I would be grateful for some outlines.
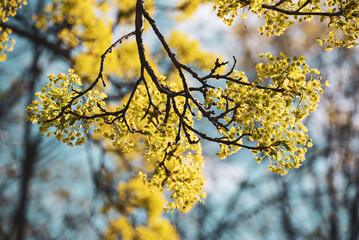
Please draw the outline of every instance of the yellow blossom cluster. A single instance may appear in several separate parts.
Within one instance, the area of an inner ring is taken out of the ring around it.
[[[56,77],[53,73],[47,76],[50,82],[43,87],[40,92],[36,92],[35,96],[39,99],[35,99],[26,109],[30,114],[25,116],[27,121],[30,121],[39,125],[39,131],[49,137],[50,136],[55,135],[58,140],[70,146],[81,145],[85,143],[86,138],[83,133],[87,134],[91,124],[98,120],[84,119],[80,117],[89,113],[100,113],[102,106],[105,106],[105,102],[101,100],[107,97],[105,93],[97,91],[89,91],[81,97],[76,98],[82,90],[80,86],[82,85],[81,79],[70,68],[69,72],[69,76],[61,73]],[[71,107],[67,108],[66,107],[72,100]]]
[[[145,143],[145,151],[144,156],[148,169],[155,169],[150,178],[142,177],[150,189],[159,189],[171,191],[173,201],[168,203],[168,209],[178,208],[182,211],[188,211],[202,196],[204,180],[201,171],[203,160],[200,143],[190,144],[184,133],[179,134],[179,142],[175,144],[178,134],[179,117],[172,110],[166,120],[164,115],[158,113],[166,111],[166,97],[159,92],[153,83],[138,86],[127,108],[125,112],[118,105],[113,112],[109,112],[103,99],[107,97],[103,92],[89,90],[86,92],[79,88],[82,84],[78,75],[74,74],[74,70],[69,70],[69,76],[61,73],[57,77],[52,73],[48,77],[51,82],[34,95],[40,100],[34,100],[26,109],[31,113],[25,119],[39,124],[39,130],[48,136],[55,135],[57,139],[71,146],[76,145],[84,144],[86,137],[82,137],[81,128],[87,133],[92,124],[96,133],[102,134],[104,138],[111,142],[114,147],[120,149],[124,152],[131,152],[135,143],[130,135],[140,133],[142,140],[136,139]],[[158,110],[147,111],[149,104],[149,97],[145,94],[147,90],[151,97],[151,103],[160,106]],[[184,101],[183,97],[176,98],[178,111],[183,111]],[[185,118],[190,119],[191,115],[187,113]],[[192,132],[191,138],[196,139]],[[174,83],[169,85],[174,87]]]
[[[123,216],[121,216],[111,221],[108,226],[104,236],[104,240],[114,240],[120,237],[124,240],[140,239],[147,240],[174,240],[179,239],[176,229],[171,225],[169,221],[161,217],[163,209],[164,199],[163,195],[157,190],[150,191],[139,178],[135,178],[126,183],[121,181],[118,186],[118,191],[119,203],[117,206]],[[144,209],[147,214],[147,220],[146,225],[133,226],[128,219],[135,209]]]
[[[109,9],[109,2],[107,1],[96,2],[95,0],[55,0],[45,7],[44,13],[34,16],[36,23],[36,27],[45,31],[51,26],[58,24],[65,27],[62,27],[58,34],[58,38],[61,39],[62,43],[71,48],[78,47],[80,44],[87,48],[93,48],[92,50],[100,49],[101,52],[111,44],[111,20],[105,15]],[[101,32],[97,30],[101,28]]]
[[[179,9],[180,11],[179,19],[185,18],[191,16],[197,9],[200,5],[201,4],[209,2],[215,2],[215,0],[182,0],[180,1],[179,1],[176,7],[176,9]]]
[[[206,196],[203,192],[204,179],[201,173],[201,169],[204,163],[200,144],[192,145],[193,146],[181,144],[176,146],[171,153],[171,156],[163,163],[165,167],[157,167],[154,172],[154,175],[149,179],[147,179],[147,175],[141,172],[139,173],[139,177],[144,180],[145,184],[151,189],[159,189],[162,191],[173,191],[170,197],[174,200],[171,202],[167,202],[167,206],[164,210],[169,210],[180,209],[183,213],[191,209],[195,203],[199,202],[203,203],[202,198],[206,198]],[[193,153],[188,151],[194,151],[194,155]]]
[[[219,0],[214,7],[217,12],[218,17],[223,19],[226,24],[232,25],[234,18],[238,15],[239,11],[243,11],[247,10],[260,17],[264,14],[265,24],[259,28],[260,33],[268,36],[275,35],[281,35],[289,26],[294,24],[295,22],[310,21],[317,16],[321,22],[328,21],[328,29],[330,30],[326,36],[318,36],[318,43],[320,46],[324,45],[324,49],[329,51],[334,47],[346,47],[350,48],[357,45],[357,41],[359,34],[359,1],[325,0],[310,1],[302,0],[298,1],[292,0],[280,1],[272,0]]]
[[[124,121],[116,121],[112,123],[111,128],[104,128],[98,131],[103,132],[104,137],[111,141],[114,147],[130,152],[132,147],[139,142],[133,142],[130,136],[135,132],[141,133],[141,139],[136,139],[136,141],[143,141],[145,144],[144,158],[147,171],[154,171],[149,173],[149,177],[143,172],[140,177],[145,181],[149,189],[160,189],[172,192],[171,197],[173,201],[167,203],[168,209],[178,208],[182,211],[188,211],[196,202],[200,200],[203,189],[204,181],[201,171],[204,162],[203,159],[200,143],[190,144],[184,133],[180,133],[179,144],[175,144],[178,132],[179,117],[173,111],[169,112],[167,120],[164,114],[159,114],[166,111],[166,96],[158,91],[151,81],[147,86],[153,104],[160,108],[156,111],[154,108],[147,112],[146,118],[144,118],[149,105],[149,97],[145,94],[147,90],[145,85],[140,85],[133,96],[125,117]],[[184,101],[183,97],[176,97],[178,111],[183,111]],[[191,114],[186,114],[187,119],[192,119]],[[168,85],[175,88],[173,83]],[[194,139],[193,132],[190,136]],[[165,77],[161,79],[164,81]]]
[[[26,5],[27,4],[26,0],[2,0],[0,3],[0,61],[5,61],[6,59],[6,53],[10,51],[12,51],[15,41],[14,40],[9,38],[9,34],[11,34],[12,30],[7,28],[1,25],[6,22],[7,22],[10,16],[15,16],[16,14],[17,9],[19,9],[22,5]]]
[[[26,5],[27,4],[26,0],[2,0],[0,4],[1,9],[0,16],[0,21],[3,23],[7,21],[9,16],[15,16],[16,14],[17,9],[21,7],[22,5]]]
[[[305,58],[301,56],[292,59],[281,53],[279,57],[275,57],[270,53],[266,53],[266,63],[259,63],[256,67],[259,78],[250,85],[244,73],[235,71],[232,75],[234,81],[227,81],[226,88],[209,89],[205,100],[206,108],[215,107],[219,110],[234,109],[223,117],[228,128],[218,128],[219,133],[228,141],[239,139],[235,144],[220,144],[221,150],[218,154],[222,159],[240,149],[244,139],[257,144],[251,149],[254,154],[261,153],[262,157],[257,157],[255,161],[260,162],[263,158],[268,157],[270,161],[269,171],[280,174],[286,174],[288,169],[298,168],[305,159],[306,147],[312,145],[306,133],[307,129],[301,121],[315,110],[320,99],[319,94],[323,92],[322,86],[329,83],[322,84],[316,77],[320,72],[316,69],[310,69],[305,63]],[[265,56],[261,53],[260,58]]]

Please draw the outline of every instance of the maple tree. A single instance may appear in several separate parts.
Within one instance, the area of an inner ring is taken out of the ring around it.
[[[128,202],[122,211],[124,215],[131,213],[131,209],[138,207],[147,208],[154,216],[148,214],[148,228],[132,228],[125,216],[110,223],[106,236],[111,240],[118,234],[130,239],[137,235],[161,234],[168,237],[176,235],[165,220],[160,220],[163,204],[163,190],[171,191],[166,208],[187,211],[197,202],[204,198],[203,188],[204,180],[201,171],[204,162],[201,150],[200,139],[218,143],[222,149],[218,154],[221,159],[243,148],[250,149],[256,156],[257,163],[267,159],[270,163],[269,170],[279,174],[286,174],[289,169],[299,167],[304,160],[307,147],[313,146],[301,121],[316,109],[323,86],[330,85],[320,79],[318,70],[309,68],[303,56],[289,58],[284,53],[277,57],[269,53],[259,55],[265,61],[255,66],[259,78],[249,81],[244,73],[236,70],[236,59],[231,63],[217,59],[212,55],[203,53],[184,36],[175,31],[168,40],[163,36],[150,13],[154,10],[154,1],[120,1],[117,6],[122,10],[128,8],[128,15],[124,17],[135,29],[111,44],[113,24],[106,13],[112,6],[112,2],[79,1],[69,0],[65,1],[55,1],[45,8],[45,13],[34,17],[38,28],[48,32],[59,27],[58,36],[62,44],[71,49],[82,46],[82,50],[72,58],[73,68],[66,74],[48,74],[49,83],[34,95],[38,98],[26,108],[30,115],[25,118],[40,125],[40,132],[48,136],[55,135],[57,139],[71,146],[84,144],[90,129],[94,129],[94,138],[103,139],[109,147],[116,149],[129,156],[140,147],[145,160],[138,170],[139,175],[128,182],[119,184],[118,195]],[[357,11],[359,7],[356,1],[244,1],[214,1],[216,14],[229,26],[242,9],[265,18],[265,23],[258,31],[268,35],[281,34],[291,25],[304,20],[311,21],[316,15],[322,21],[328,21],[328,35],[316,41],[327,50],[340,46],[349,47],[356,45],[358,20]],[[143,35],[143,31],[153,31],[163,48],[162,58],[168,58],[172,65],[170,72],[165,72],[146,50]],[[130,93],[122,96],[119,102],[108,101],[106,96],[115,92],[109,79],[114,76],[133,82]],[[178,5],[185,16],[192,13],[202,1],[185,1]],[[6,25],[6,16],[15,14],[12,10],[2,16],[3,44],[5,50],[10,27]],[[218,134],[200,131],[195,125],[201,121],[211,124]],[[21,2],[9,2],[11,8],[4,4],[3,9],[15,9],[21,6]],[[241,18],[247,18],[244,12]],[[62,51],[66,56],[70,52]],[[127,198],[125,192],[132,197]],[[88,86],[83,88],[83,82]]]

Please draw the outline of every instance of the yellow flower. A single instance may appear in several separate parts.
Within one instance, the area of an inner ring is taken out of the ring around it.
[[[329,81],[327,80],[326,80],[324,85],[326,86],[324,87],[330,87]]]

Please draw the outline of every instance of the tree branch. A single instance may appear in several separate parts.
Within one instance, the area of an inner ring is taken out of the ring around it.
[[[281,1],[279,5],[271,5],[261,4],[262,8],[278,12],[283,13],[287,15],[307,15],[326,16],[330,17],[333,16],[341,16],[343,13],[343,11],[331,12],[300,12],[303,6],[299,9],[294,11],[285,10],[278,7],[278,6],[283,3]],[[239,0],[239,2],[241,2],[249,6],[250,2],[251,1],[247,0]],[[311,1],[309,0],[309,2],[304,4],[306,5]]]

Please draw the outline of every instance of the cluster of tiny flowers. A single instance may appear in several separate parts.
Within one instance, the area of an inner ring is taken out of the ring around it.
[[[4,0],[0,2],[0,10],[1,8],[0,15],[0,20],[1,22],[5,22],[7,21],[9,16],[15,16],[16,14],[17,9],[21,7],[22,5],[26,5],[27,4],[26,0]]]
[[[103,237],[104,240],[126,239],[167,240],[174,240],[179,239],[175,229],[168,220],[162,217],[163,211],[163,207],[165,200],[163,194],[159,191],[150,191],[146,185],[139,178],[135,177],[127,182],[120,182],[117,189],[118,199],[113,205],[107,204],[103,211],[107,212],[111,209],[115,209],[121,213],[117,219],[111,220]],[[134,225],[128,220],[130,215],[132,215],[135,209],[144,209],[148,215],[143,220],[144,224],[138,224]]]
[[[149,188],[153,190],[170,191],[170,195],[171,201],[167,202],[166,210],[180,209],[181,211],[185,212],[191,209],[195,203],[202,202],[201,198],[205,196],[203,192],[204,179],[201,170],[203,166],[204,162],[200,143],[190,144],[184,134],[181,134],[179,142],[169,147],[169,143],[174,143],[178,133],[178,127],[175,126],[179,123],[179,117],[171,110],[167,120],[167,124],[164,123],[164,116],[147,116],[155,121],[158,121],[158,125],[150,124],[138,124],[137,129],[141,129],[142,133],[145,137],[145,144],[147,148],[144,155],[145,161],[147,164],[147,169],[154,169],[153,173],[149,172],[149,177],[144,173],[140,173],[140,177]],[[136,118],[142,117],[144,111],[148,103],[148,98],[142,94],[136,94],[134,102],[131,106],[130,113]],[[166,103],[164,98],[151,83],[149,86],[151,93],[153,103],[161,107],[160,110],[165,113]],[[184,97],[177,97],[178,111],[183,111]],[[187,119],[190,120],[192,116],[188,112]],[[139,117],[134,114],[138,112],[142,114]],[[190,134],[192,139],[196,140],[194,135]],[[192,120],[187,123],[193,124]],[[130,115],[127,118],[131,120]]]
[[[16,14],[17,9],[19,9],[22,5],[26,5],[27,4],[26,0],[2,0],[0,3],[0,23],[4,23],[8,20],[10,16],[15,16]],[[12,51],[15,41],[9,38],[9,34],[11,34],[11,29],[6,28],[2,26],[0,26],[0,61],[5,61],[6,59],[6,53],[10,51]]]
[[[232,75],[233,78],[243,83],[242,84],[235,81],[228,81],[225,89],[220,88],[208,91],[205,102],[207,108],[215,107],[219,110],[232,109],[237,109],[225,115],[224,119],[228,128],[219,128],[218,131],[226,140],[231,141],[238,139],[237,144],[243,144],[242,136],[246,136],[247,140],[258,144],[252,150],[253,154],[262,153],[262,157],[256,157],[256,161],[260,163],[263,158],[268,157],[270,161],[269,171],[280,174],[286,174],[288,169],[298,168],[305,159],[306,147],[311,147],[312,143],[307,134],[307,128],[303,125],[302,120],[315,110],[320,99],[319,94],[323,93],[322,85],[329,86],[328,81],[324,84],[320,83],[321,78],[315,78],[320,72],[315,69],[310,69],[305,63],[305,58],[301,56],[292,59],[282,54],[278,57],[274,57],[270,53],[266,53],[266,63],[259,63],[256,67],[259,78],[250,85],[244,73],[235,71]],[[221,150],[218,154],[221,159],[239,150],[240,146],[233,144],[220,144]],[[259,56],[264,58],[264,53]]]
[[[306,4],[302,1],[297,1],[289,0],[282,2],[278,7],[281,11],[272,10],[262,6],[264,5],[274,7],[279,1],[267,0],[255,0],[251,1],[247,4],[243,1],[223,0],[219,0],[213,9],[217,10],[217,16],[222,19],[227,25],[232,25],[234,19],[238,14],[238,12],[247,9],[258,17],[265,16],[265,25],[258,28],[261,34],[265,33],[268,37],[274,35],[281,35],[290,25],[294,25],[295,21],[301,22],[304,21],[311,21],[314,15],[304,14],[307,12],[322,12],[324,15],[319,18],[321,22],[328,20],[329,22],[328,26],[330,30],[328,34],[323,37],[318,37],[317,41],[319,45],[324,47],[325,50],[329,51],[333,49],[333,47],[346,47],[350,48],[357,45],[357,41],[359,34],[359,28],[357,27],[359,24],[359,1],[350,1],[345,4],[340,0],[318,1],[312,1]],[[290,16],[282,11],[292,12],[296,12],[297,9],[304,13],[303,15],[296,15]],[[327,16],[330,14],[338,11],[342,10],[342,16]],[[242,13],[242,18],[246,19],[246,14]]]
[[[190,144],[186,141],[186,137],[182,136],[180,142],[174,146],[175,150],[164,162],[161,167],[158,163],[158,159],[163,159],[165,151],[170,151],[167,147],[169,142],[174,142],[177,135],[177,129],[173,126],[179,122],[178,116],[172,112],[167,120],[171,124],[158,126],[144,124],[147,120],[140,121],[148,105],[148,97],[142,94],[146,90],[144,86],[140,86],[133,97],[133,101],[126,113],[127,126],[122,120],[114,121],[110,124],[105,124],[105,119],[113,120],[115,116],[96,117],[96,114],[105,112],[105,102],[101,99],[107,98],[106,94],[95,90],[84,91],[80,88],[82,84],[79,76],[70,69],[68,75],[61,73],[56,77],[53,73],[47,76],[50,82],[34,95],[39,99],[34,100],[26,109],[30,114],[24,117],[29,121],[39,124],[39,131],[47,136],[55,135],[58,140],[71,146],[84,144],[86,138],[82,133],[88,133],[91,124],[95,126],[95,132],[102,133],[105,138],[111,141],[112,145],[124,152],[129,152],[135,143],[131,139],[131,133],[128,128],[129,126],[132,130],[140,129],[145,138],[146,150],[145,155],[146,163],[158,164],[151,178],[141,177],[150,191],[167,190],[172,192],[172,201],[167,203],[167,209],[179,208],[183,211],[187,211],[197,202],[204,198],[203,187],[204,181],[201,171],[203,160],[200,144]],[[164,97],[149,83],[150,91],[153,103],[159,106],[165,106]],[[178,104],[183,105],[184,99],[177,99]],[[152,111],[147,118],[154,118]],[[159,120],[163,120],[163,116]]]
[[[105,102],[101,100],[107,97],[105,93],[100,93],[98,90],[86,92],[83,96],[78,97],[82,90],[80,87],[82,84],[80,77],[74,73],[74,70],[70,69],[68,76],[62,73],[60,73],[57,77],[53,74],[49,74],[47,77],[50,82],[43,87],[40,92],[36,92],[35,95],[38,99],[33,100],[31,104],[26,109],[30,114],[25,116],[26,120],[39,125],[39,131],[49,137],[50,136],[55,135],[58,140],[71,146],[85,144],[86,137],[82,135],[87,133],[91,123],[94,123],[98,120],[86,119],[82,119],[82,117],[92,115],[100,111],[99,106],[105,106]]]
[[[333,49],[333,47],[345,47],[350,48],[359,44],[357,42],[359,34],[359,27],[358,29],[359,21],[359,1],[348,1],[344,5],[342,0],[331,0],[329,1],[324,1],[322,9],[329,9],[333,12],[338,9],[343,11],[343,16],[327,17],[321,17],[320,19],[321,23],[327,19],[329,20],[328,27],[332,30],[323,39],[318,38],[317,42],[320,46],[324,46],[325,50],[329,51]]]
[[[187,145],[182,145],[178,146],[178,150],[169,159],[164,162],[165,167],[157,167],[151,178],[147,178],[146,174],[140,172],[139,176],[150,189],[159,189],[162,191],[166,190],[172,192],[171,196],[172,200],[171,202],[167,202],[166,211],[170,210],[179,209],[183,212],[186,212],[192,208],[194,204],[198,202],[203,203],[202,199],[206,198],[206,194],[203,191],[204,179],[201,170],[204,163],[202,153],[200,149],[199,143],[196,147],[194,154],[190,153],[184,156],[185,149],[187,149]]]
[[[143,172],[140,173],[140,178],[151,191],[169,191],[171,200],[167,202],[166,209],[170,210],[179,209],[184,212],[189,210],[196,202],[202,202],[202,198],[205,196],[203,192],[204,179],[201,170],[204,162],[200,143],[190,144],[185,134],[181,132],[179,141],[175,144],[178,133],[179,116],[171,108],[165,123],[165,114],[159,114],[166,112],[166,97],[158,91],[156,87],[153,83],[149,82],[147,85],[152,104],[159,107],[158,111],[151,109],[148,110],[149,102],[146,86],[142,85],[138,86],[125,113],[118,116],[116,121],[112,121],[115,116],[108,116],[111,124],[104,124],[101,121],[96,127],[95,132],[102,134],[111,144],[114,148],[119,149],[124,154],[131,154],[141,141],[144,147],[143,152],[144,164]],[[186,99],[179,95],[175,100],[177,104],[178,111],[182,112]],[[188,110],[186,116],[188,124],[193,124],[191,113]],[[197,140],[193,133],[188,133],[193,141]],[[120,111],[124,107],[117,106],[115,111]],[[168,86],[175,88],[174,83],[168,83]],[[164,77],[161,77],[161,81],[164,81]]]

